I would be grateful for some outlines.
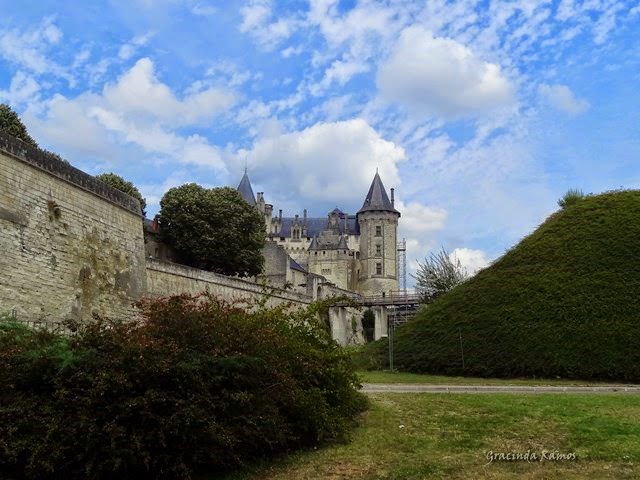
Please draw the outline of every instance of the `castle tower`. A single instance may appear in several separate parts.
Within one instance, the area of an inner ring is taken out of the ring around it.
[[[246,169],[245,168],[244,174],[237,188],[238,192],[240,193],[244,200],[252,206],[256,206],[256,198],[253,191]]]
[[[397,232],[398,220],[401,215],[394,207],[394,199],[393,188],[390,201],[377,171],[362,207],[357,213],[357,221],[360,228],[360,241],[358,283],[358,290],[365,295],[380,295],[384,293],[388,295],[390,291],[395,291],[399,289],[397,265]]]

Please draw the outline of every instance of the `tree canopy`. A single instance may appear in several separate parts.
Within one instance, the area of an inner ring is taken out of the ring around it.
[[[5,104],[0,104],[0,132],[6,133],[15,137],[34,147],[38,147],[37,143],[28,133],[26,128],[17,114],[17,113],[13,111],[9,105]]]
[[[266,238],[264,220],[256,209],[247,204],[236,190],[228,187],[208,189],[193,183],[170,189],[163,197],[160,203],[161,207],[159,216],[161,240],[170,245],[175,249],[182,262],[188,265],[226,275],[253,276],[261,273],[264,262],[261,250],[264,246]]]
[[[139,201],[143,216],[146,216],[146,199],[142,197],[141,193],[133,183],[126,180],[122,177],[113,173],[102,173],[104,174],[97,175],[96,178],[114,188],[135,198]]]
[[[459,259],[454,259],[443,249],[436,254],[432,253],[423,263],[418,262],[418,267],[416,275],[412,275],[416,280],[416,288],[422,296],[423,303],[431,303],[438,297],[463,282],[467,277],[467,271],[462,265]]]

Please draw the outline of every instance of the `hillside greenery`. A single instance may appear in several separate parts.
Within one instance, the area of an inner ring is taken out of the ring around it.
[[[640,191],[617,191],[585,197],[567,204],[551,216],[537,229],[490,266],[420,311],[414,320],[396,330],[394,346],[396,367],[406,371],[439,374],[490,377],[552,377],[630,381],[640,381]],[[387,346],[384,341],[365,347],[359,357],[359,367],[386,366]]]
[[[102,321],[80,327],[74,336],[63,336],[30,329],[16,322],[0,322],[0,470],[3,480],[189,479],[199,472],[231,470],[246,463],[298,449],[347,439],[358,414],[368,406],[364,395],[357,391],[358,377],[351,368],[348,356],[330,337],[317,320],[314,309],[290,313],[283,307],[268,309],[255,305],[249,310],[206,296],[196,297],[182,296],[147,301],[139,305],[140,316],[125,322]]]

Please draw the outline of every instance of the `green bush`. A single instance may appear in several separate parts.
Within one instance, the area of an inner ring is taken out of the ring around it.
[[[557,202],[561,208],[565,208],[576,203],[585,197],[584,193],[578,189],[569,189]]]
[[[6,479],[189,479],[194,472],[228,470],[251,460],[335,440],[345,440],[358,414],[366,408],[366,400],[356,389],[358,382],[346,354],[329,338],[310,312],[289,315],[283,308],[249,311],[212,298],[181,296],[141,303],[141,318],[125,323],[103,321],[83,328],[71,339],[6,323],[0,330],[0,471]]]

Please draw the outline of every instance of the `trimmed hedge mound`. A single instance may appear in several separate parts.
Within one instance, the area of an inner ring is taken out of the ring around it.
[[[509,377],[530,376],[640,381],[640,191],[618,191],[583,198],[550,216],[541,226],[493,264],[420,312],[415,319],[397,331],[394,347],[397,367],[407,371],[461,375]],[[380,343],[372,347],[380,362],[386,354],[386,346]]]
[[[282,309],[260,310],[253,313],[215,299],[180,296],[141,304],[143,318],[127,323],[102,322],[86,327],[72,337],[57,336],[10,323],[0,324],[0,471],[3,479],[189,479],[194,472],[228,470],[251,460],[333,440],[345,440],[358,414],[366,408],[366,400],[356,389],[359,383],[344,352],[313,319],[313,311],[289,315]]]

